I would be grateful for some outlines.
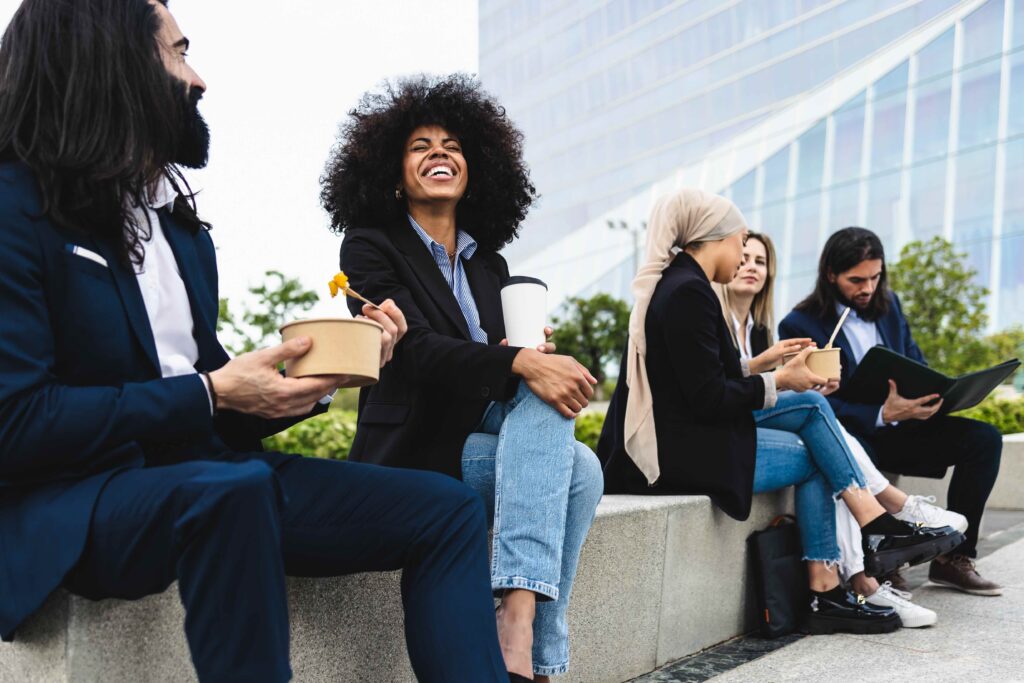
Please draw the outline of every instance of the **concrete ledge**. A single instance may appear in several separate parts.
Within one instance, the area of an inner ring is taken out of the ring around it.
[[[739,524],[714,508],[706,497],[655,497],[605,496],[583,553],[572,605],[572,666],[567,681],[619,683],[668,662],[743,632],[749,628],[745,538],[791,507],[790,493],[756,496],[751,519]],[[15,644],[0,644],[0,683],[116,681],[175,683],[195,680],[182,628],[184,614],[174,586],[162,594],[131,602],[115,600],[92,602],[59,590],[19,632]],[[296,681],[413,681],[404,643],[398,572],[325,579],[289,579],[289,598],[292,632],[292,662]]]
[[[657,497],[605,496],[583,553],[571,609],[572,665],[565,682],[618,683],[749,630],[753,622],[745,539],[752,532],[767,525],[774,516],[792,509],[791,492],[756,496],[750,520],[739,524],[714,508],[706,497]],[[176,683],[195,680],[182,630],[184,615],[174,586],[164,593],[133,602],[113,600],[91,602],[60,591],[21,630],[15,644],[0,644],[0,683],[111,681]],[[289,593],[292,633],[292,662],[296,681],[413,681],[405,649],[397,572],[326,579],[289,579]],[[991,502],[994,507],[1024,508],[1024,435],[1007,437],[1000,479]],[[942,481],[903,477],[897,483],[914,493],[944,495]]]

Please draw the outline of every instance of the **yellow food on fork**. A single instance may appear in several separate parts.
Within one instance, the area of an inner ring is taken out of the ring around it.
[[[349,287],[349,282],[348,278],[344,272],[340,270],[328,283],[332,299],[340,293],[357,299],[379,310],[379,306],[368,300],[354,290]]]
[[[336,297],[338,295],[339,291],[347,295],[349,293],[348,278],[343,271],[335,275],[329,282],[329,286],[332,298]]]

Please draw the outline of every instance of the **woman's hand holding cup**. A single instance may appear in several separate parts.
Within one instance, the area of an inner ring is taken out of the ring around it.
[[[556,345],[549,340],[553,336],[554,330],[550,326],[544,327],[544,333],[545,337],[548,341],[536,347],[536,350],[542,353],[549,354],[554,354],[557,348]],[[499,344],[504,346],[508,346],[508,339],[504,337]]]
[[[811,371],[807,365],[807,359],[816,348],[813,344],[804,348],[800,353],[779,369],[775,371],[776,385],[778,390],[791,390],[802,392],[827,386],[830,381],[826,378],[821,377]]]

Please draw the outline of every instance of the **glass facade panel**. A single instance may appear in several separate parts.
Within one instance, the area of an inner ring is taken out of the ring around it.
[[[1007,189],[1003,217],[1003,238],[1001,246],[1001,278],[998,284],[1000,291],[998,320],[1024,322],[1024,192],[1016,191],[1024,187],[1024,139],[1014,141],[1007,145],[1006,156],[1007,162],[1006,185]]]
[[[730,189],[730,198],[745,216],[750,219],[752,210],[754,207],[756,187],[756,173],[752,171],[748,173],[732,185]]]
[[[866,100],[865,93],[856,96],[847,106],[842,108],[834,115],[835,123],[835,135],[832,178],[834,183],[841,185],[860,176],[863,145],[865,106]]]
[[[912,170],[909,213],[910,227],[915,239],[926,240],[942,234],[944,222],[944,204],[942,200],[946,191],[947,160],[943,157],[935,161],[916,164]]]
[[[954,242],[968,253],[968,263],[978,272],[978,283],[987,284],[989,280],[994,200],[995,146],[986,146],[970,152],[960,154],[957,161],[956,206],[954,228]]]
[[[947,155],[951,100],[953,49],[953,31],[947,31],[943,36],[920,51],[917,58],[918,70],[917,84],[915,88],[914,161],[918,162]]]
[[[885,244],[894,237],[899,218],[899,205],[901,189],[899,171],[903,161],[904,136],[906,121],[906,102],[909,65],[905,62],[879,80],[874,87],[873,114],[873,129],[871,155],[871,174],[868,181],[868,207],[866,227],[876,232]]]

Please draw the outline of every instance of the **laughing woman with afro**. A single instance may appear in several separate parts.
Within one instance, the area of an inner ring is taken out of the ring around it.
[[[550,341],[534,349],[509,346],[505,337],[500,290],[511,278],[500,250],[514,240],[536,194],[522,157],[523,138],[498,103],[469,76],[457,75],[441,78],[420,77],[389,84],[364,96],[343,126],[322,181],[322,199],[335,231],[344,234],[340,261],[354,288],[372,300],[393,299],[406,315],[409,329],[377,384],[361,390],[357,431],[350,458],[358,461],[443,472],[467,482],[484,498],[494,527],[490,583],[500,602],[496,616],[502,651],[513,680],[545,680],[568,669],[568,603],[580,553],[602,493],[602,472],[593,452],[574,438],[574,419],[588,404],[596,379],[572,357],[557,354]]]

